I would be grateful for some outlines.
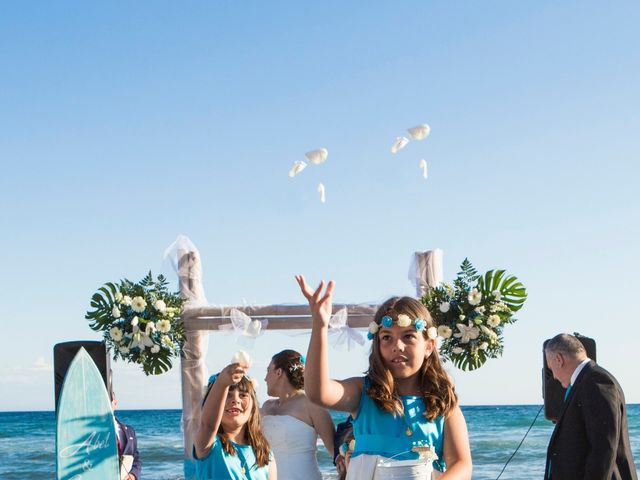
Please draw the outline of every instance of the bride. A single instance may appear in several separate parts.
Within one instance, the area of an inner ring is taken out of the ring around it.
[[[264,403],[261,410],[262,415],[263,431],[274,453],[278,467],[278,476],[280,480],[288,480],[299,478],[314,480],[322,480],[316,456],[317,435],[321,438],[328,452],[333,455],[334,424],[328,411],[310,402],[304,392],[304,358],[295,350],[285,350],[273,356],[267,370],[265,381],[267,385],[267,394],[271,397],[277,397]]]

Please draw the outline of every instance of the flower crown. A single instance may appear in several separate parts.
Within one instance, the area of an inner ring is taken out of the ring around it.
[[[408,327],[413,325],[417,331],[421,332],[422,331],[427,330],[427,337],[434,340],[437,336],[437,329],[434,327],[427,328],[427,322],[423,319],[419,318],[411,319],[407,314],[398,314],[395,324],[400,327]],[[368,328],[369,330],[367,336],[369,340],[373,339],[375,335],[379,330],[381,326],[385,328],[390,328],[394,323],[393,319],[389,314],[382,317],[380,325],[374,321],[370,323]]]

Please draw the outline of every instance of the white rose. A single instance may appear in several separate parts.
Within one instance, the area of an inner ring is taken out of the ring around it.
[[[157,300],[154,304],[154,308],[158,311],[162,313],[164,313],[167,307],[166,306],[165,302],[161,300]]]
[[[375,334],[377,333],[379,329],[379,325],[374,321],[373,321],[369,323],[368,329],[370,333]]]
[[[131,321],[131,325],[133,326],[137,326],[139,322],[139,318],[136,316],[134,316]]]
[[[251,366],[251,358],[247,352],[241,350],[236,352],[233,356],[231,360],[231,363],[237,363],[241,364],[246,365],[249,367]]]
[[[478,291],[477,288],[474,288],[469,292],[468,297],[468,301],[470,305],[477,305],[481,302],[482,296],[481,292]]]
[[[442,325],[437,328],[438,334],[441,338],[446,339],[450,338],[452,334],[452,329],[449,327],[445,325]]]
[[[499,326],[501,322],[501,318],[497,315],[493,314],[495,315],[490,315],[487,320],[487,324],[490,326],[495,328],[495,327]]]
[[[120,318],[121,314],[121,313],[117,306],[114,305],[111,313],[114,319]]]
[[[430,339],[434,339],[436,338],[438,334],[438,329],[437,331],[436,327],[429,327],[427,330],[427,337]]]
[[[456,347],[452,349],[452,353],[456,354],[460,354],[464,352],[464,349],[460,347]]]
[[[160,346],[156,344],[150,348],[151,353],[158,353],[160,350]]]
[[[123,333],[121,329],[117,327],[112,327],[109,331],[110,336],[114,341],[118,342],[122,339],[123,335]]]
[[[481,313],[481,314],[485,312],[485,307],[483,306],[478,306],[480,307],[476,307],[475,310],[477,313]]]
[[[444,302],[440,304],[439,307],[440,312],[445,313],[446,313],[449,311],[450,307],[450,303],[448,302]]]
[[[146,302],[143,297],[139,296],[137,296],[132,299],[132,303],[131,306],[134,311],[140,313],[144,311],[146,307]]]
[[[126,295],[124,295],[121,303],[122,304],[126,306],[131,306],[132,304],[132,300],[130,296]]]
[[[411,321],[410,317],[405,314],[399,314],[397,320],[397,325],[400,327],[404,327],[402,328],[408,327],[411,325]]]
[[[158,331],[162,333],[168,333],[171,329],[171,322],[168,320],[164,319],[158,321],[156,326]]]
[[[477,347],[481,350],[485,350],[487,349],[489,345],[488,342],[483,342]]]

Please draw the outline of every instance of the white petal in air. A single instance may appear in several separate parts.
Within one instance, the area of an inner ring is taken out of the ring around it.
[[[249,367],[251,366],[251,358],[248,353],[242,350],[236,352],[233,356],[231,360],[231,363],[239,363],[245,365]]]
[[[410,128],[407,130],[412,139],[419,141],[425,139],[430,133],[430,126],[426,124],[422,124],[415,127]]]
[[[404,148],[409,142],[409,139],[405,137],[397,137],[396,141],[395,142],[391,148],[391,153],[395,154],[396,153],[400,150]]]
[[[320,194],[320,201],[323,203],[325,203],[325,188],[323,184],[321,183],[319,183],[317,190]]]
[[[307,165],[304,161],[295,161],[292,167],[288,172],[288,176],[292,178],[299,173],[305,169]]]
[[[426,180],[428,177],[428,169],[426,160],[422,159],[421,158],[419,165],[422,170],[423,174],[423,176]]]
[[[324,148],[319,149],[315,150],[305,153],[305,157],[314,164],[318,165],[323,163],[326,161],[328,154],[328,150]]]

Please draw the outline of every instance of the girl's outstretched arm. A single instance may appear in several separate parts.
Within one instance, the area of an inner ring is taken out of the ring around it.
[[[459,406],[457,406],[445,420],[443,453],[447,469],[443,476],[442,474],[441,480],[468,480],[472,478],[472,463],[466,422]]]
[[[197,457],[200,458],[207,456],[213,444],[222,419],[229,389],[229,386],[240,382],[247,370],[247,366],[238,363],[234,363],[225,367],[218,375],[202,407],[200,422],[198,431],[195,440],[195,448]]]
[[[304,376],[305,392],[311,401],[324,407],[352,413],[358,411],[362,382],[362,378],[352,378],[342,382],[329,379],[327,331],[332,310],[332,295],[334,287],[334,282],[330,280],[323,294],[324,282],[323,280],[315,291],[310,288],[302,275],[297,275],[296,279],[304,296],[308,300],[312,316],[312,332],[308,350]]]

